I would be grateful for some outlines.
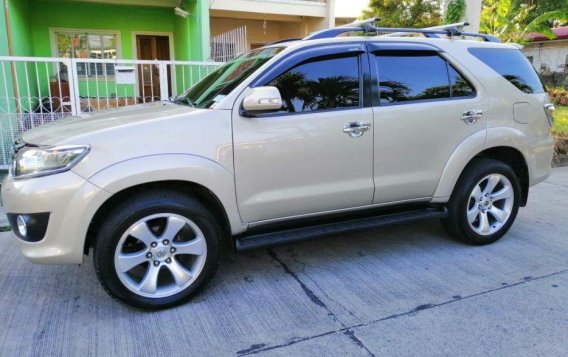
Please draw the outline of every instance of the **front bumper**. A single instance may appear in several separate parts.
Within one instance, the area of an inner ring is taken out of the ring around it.
[[[95,186],[85,179],[71,171],[43,177],[19,180],[14,180],[12,176],[7,176],[2,185],[2,203],[7,214],[22,214],[49,213],[49,220],[43,238],[36,242],[27,242],[19,238],[13,232],[12,235],[23,255],[32,262],[51,264],[82,263],[86,236],[89,225],[98,208],[110,197],[109,193]]]

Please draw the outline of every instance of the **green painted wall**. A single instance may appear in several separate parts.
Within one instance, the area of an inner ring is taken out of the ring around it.
[[[2,9],[0,12],[0,56],[8,56],[9,54],[5,18],[4,9],[3,7],[4,5],[2,1]],[[0,98],[5,98],[11,96],[12,90],[11,92],[10,88],[6,89],[3,84],[4,79],[0,67],[0,80],[2,80],[0,83]],[[7,105],[5,100],[0,100],[0,113],[3,113],[7,111]],[[11,78],[8,84],[11,86]],[[5,79],[8,81],[8,78]]]
[[[3,6],[4,6],[3,0],[0,3],[2,4],[2,8],[0,11],[0,55],[5,56],[9,54],[8,48],[7,37],[6,26],[6,22],[4,10]]]
[[[12,140],[13,125],[17,124],[13,118],[8,114],[9,110],[15,107],[14,102],[8,99],[13,96],[12,83],[12,78],[8,75],[5,79],[2,73],[2,68],[0,68],[0,149],[0,164],[3,164],[7,158]],[[6,26],[4,12],[4,3],[2,2],[2,7],[0,14],[0,55],[5,56],[9,55],[7,39]],[[4,73],[10,69],[7,64],[3,63],[4,67]],[[5,80],[8,88],[6,88],[3,84]]]
[[[32,27],[32,32],[35,56],[56,56],[52,52],[50,36],[50,28],[59,28],[105,30],[118,31],[120,38],[120,57],[127,59],[135,59],[133,44],[133,32],[147,31],[152,32],[167,32],[174,33],[174,25],[175,16],[172,9],[164,8],[126,6],[77,2],[57,2],[37,1],[32,4],[33,11],[41,15],[35,17]]]
[[[37,102],[38,90],[38,82],[35,77],[30,75],[33,66],[23,63],[12,63],[4,62],[0,74],[1,79],[0,88],[0,95],[1,99],[0,108],[0,130],[1,134],[0,143],[0,155],[3,163],[8,152],[6,148],[10,148],[14,138],[15,130],[19,125],[17,116],[12,114],[18,109],[24,112],[34,108]],[[10,28],[13,41],[13,55],[18,56],[27,56],[33,52],[33,48],[31,38],[31,20],[29,14],[28,0],[6,0],[8,5],[10,16]],[[0,22],[2,36],[0,48],[0,54],[5,55],[10,55],[8,45],[5,14],[4,13],[4,2],[2,2],[2,14],[0,18]],[[15,85],[11,74],[14,69],[18,79],[28,78],[27,85],[19,82]],[[18,88],[20,96],[26,96],[29,100],[17,102],[14,99],[16,86]],[[4,82],[7,88],[5,90]]]
[[[107,30],[112,30],[120,32],[121,57],[127,59],[134,59],[133,32],[168,32],[173,34],[174,40],[174,55],[172,59],[179,60],[202,60],[209,57],[209,21],[208,0],[188,0],[186,6],[191,15],[187,18],[176,16],[172,8],[115,5],[78,2],[59,2],[40,0],[30,5],[30,10],[42,16],[34,16],[32,27],[33,55],[38,56],[53,56],[50,41],[50,28],[65,28]]]
[[[29,13],[28,8],[28,1],[7,0],[10,16],[10,20],[13,48],[15,56],[28,56],[33,52],[33,48],[31,38],[31,30]],[[12,70],[10,63],[4,62],[4,68],[0,68],[0,76],[4,77],[2,73],[6,73],[6,83],[8,86],[8,93],[4,93],[4,78],[0,78],[2,80],[0,96],[4,97],[14,97],[14,92],[12,82],[11,70]],[[0,44],[0,55],[10,55],[9,50],[4,10],[2,1],[2,13],[0,19],[1,32],[2,40]],[[18,78],[25,78],[26,74],[26,70],[30,71],[30,66],[22,63],[15,63],[13,68],[16,72]],[[37,83],[35,78],[29,78],[30,86],[25,86],[19,90],[27,95],[28,91],[32,96],[36,94]],[[0,111],[4,111],[7,106],[12,112],[15,107],[15,102],[11,101],[9,102],[3,101],[0,104]],[[23,87],[20,83],[18,87]]]
[[[32,53],[33,44],[31,38],[31,28],[32,16],[30,16],[29,5],[29,1],[25,0],[9,0],[10,18],[14,51],[14,55],[19,56],[26,56]]]

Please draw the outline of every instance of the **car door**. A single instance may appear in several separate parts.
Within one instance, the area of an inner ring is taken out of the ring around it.
[[[251,86],[276,86],[281,93],[283,105],[280,111],[245,117],[242,112],[243,94],[237,101],[233,113],[234,164],[238,206],[243,222],[254,222],[322,212],[371,204],[374,191],[372,161],[373,150],[372,111],[369,105],[363,106],[363,68],[369,69],[362,44],[350,44],[312,48],[289,55],[255,80]]]
[[[375,44],[369,46],[370,60],[375,84],[373,109],[374,115],[374,169],[375,187],[374,204],[428,198],[433,195],[446,164],[454,151],[466,138],[480,131],[486,131],[486,122],[483,116],[487,108],[486,100],[483,89],[480,84],[471,78],[466,77],[457,64],[449,62],[442,52],[430,46],[419,44]]]

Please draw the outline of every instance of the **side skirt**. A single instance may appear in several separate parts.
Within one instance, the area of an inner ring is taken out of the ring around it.
[[[277,245],[313,239],[332,234],[342,233],[365,230],[399,224],[403,224],[428,219],[437,219],[447,217],[448,213],[446,207],[427,207],[392,213],[383,213],[362,217],[348,217],[343,219],[336,217],[334,221],[328,222],[311,223],[303,226],[291,228],[280,227],[270,231],[264,232],[258,232],[254,231],[248,232],[235,238],[235,251],[244,251]]]

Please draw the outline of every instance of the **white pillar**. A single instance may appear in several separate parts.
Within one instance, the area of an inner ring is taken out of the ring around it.
[[[335,27],[335,8],[336,6],[335,1],[337,0],[327,0],[327,9],[326,13],[327,21],[327,27],[330,28]]]
[[[482,0],[466,0],[466,9],[464,17],[464,20],[469,22],[471,24],[463,29],[466,31],[471,32],[475,32],[475,33],[479,32],[481,11]]]

